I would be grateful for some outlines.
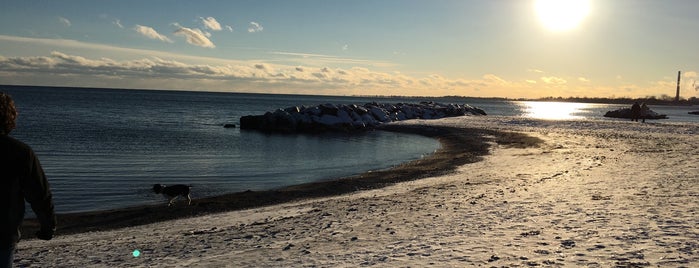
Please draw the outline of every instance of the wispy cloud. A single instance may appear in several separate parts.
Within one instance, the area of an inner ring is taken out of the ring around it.
[[[106,21],[110,21],[112,25],[114,25],[121,29],[124,29],[124,27],[120,19],[116,18],[113,17],[108,14],[101,14],[100,13],[99,18],[104,20]]]
[[[269,54],[284,56],[289,57],[285,60],[290,61],[295,61],[299,62],[303,64],[316,65],[320,65],[338,63],[344,64],[361,65],[379,67],[395,67],[396,64],[388,62],[382,61],[361,59],[357,59],[341,57],[330,55],[317,54],[307,53],[285,52],[281,51],[274,51]]]
[[[184,36],[186,39],[187,43],[197,46],[209,48],[215,48],[215,46],[211,40],[207,36],[207,34],[199,29],[193,29],[181,26],[176,23],[174,25],[179,28],[173,32],[175,35]]]
[[[72,25],[71,21],[66,18],[62,17],[58,17],[58,20],[59,22],[67,27],[70,27]]]
[[[264,30],[263,26],[256,22],[253,21],[249,23],[248,32],[253,33],[260,32]]]
[[[233,32],[234,30],[232,26],[228,25],[225,26],[225,27],[229,32]]]
[[[120,20],[118,19],[114,19],[112,22],[113,24],[122,29],[124,29],[124,26],[122,25]]]
[[[204,18],[202,17],[200,18],[205,28],[208,29],[215,31],[221,31],[222,29],[221,25],[215,18],[211,17]]]
[[[136,25],[134,28],[135,31],[140,34],[146,37],[151,39],[158,40],[166,42],[173,43],[171,39],[166,36],[159,33],[154,29],[151,27],[139,25]]]
[[[203,62],[209,64],[218,64],[222,65],[233,64],[240,64],[247,61],[242,61],[222,58],[218,57],[208,57],[174,53],[156,50],[144,49],[135,49],[80,41],[67,39],[38,38],[20,37],[16,36],[0,35],[0,41],[5,42],[9,42],[20,45],[48,47],[50,49],[65,49],[69,51],[96,51],[98,55],[102,55],[106,57],[109,55],[122,55],[117,58],[128,58],[148,56],[175,59],[187,62]],[[124,57],[125,54],[129,56]]]
[[[567,83],[567,80],[566,80],[562,78],[553,76],[548,76],[550,77],[541,77],[541,79],[544,83],[549,84],[558,85],[562,85]]]

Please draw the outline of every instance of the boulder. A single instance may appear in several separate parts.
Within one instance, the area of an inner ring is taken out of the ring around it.
[[[622,118],[631,119],[632,117],[632,113],[630,108],[621,108],[623,109],[612,110],[614,111],[609,111],[604,114],[604,117],[617,118]],[[642,112],[641,116],[639,119],[645,118],[646,119],[668,119],[667,115],[662,114],[658,114],[658,113],[649,109],[644,112]]]

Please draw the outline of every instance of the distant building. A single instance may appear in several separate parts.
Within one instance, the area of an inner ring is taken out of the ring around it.
[[[676,92],[675,102],[679,102],[680,98],[680,85],[681,71],[678,71],[677,83],[677,87]]]

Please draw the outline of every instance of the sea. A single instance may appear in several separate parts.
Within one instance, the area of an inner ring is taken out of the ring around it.
[[[167,202],[164,197],[153,193],[152,184],[186,184],[192,186],[192,198],[198,198],[251,190],[266,190],[310,182],[334,179],[387,168],[428,156],[441,147],[436,140],[422,136],[381,131],[370,131],[358,133],[292,134],[271,134],[237,128],[223,128],[224,124],[239,124],[240,116],[261,114],[281,108],[304,105],[335,104],[361,104],[369,102],[386,102],[390,103],[431,101],[467,104],[484,109],[488,114],[552,120],[619,120],[601,117],[606,111],[625,107],[617,104],[599,104],[511,101],[499,99],[452,98],[364,97],[257,94],[156,90],[15,86],[0,86],[0,90],[13,96],[19,113],[17,128],[10,135],[32,146],[37,155],[49,180],[57,213],[88,212]],[[669,116],[668,122],[699,122],[699,117],[687,114],[693,108],[685,106],[656,106],[652,110]]]

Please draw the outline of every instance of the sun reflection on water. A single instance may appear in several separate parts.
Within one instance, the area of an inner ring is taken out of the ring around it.
[[[540,119],[555,120],[561,120],[582,119],[585,117],[580,115],[584,112],[584,109],[590,108],[590,104],[581,103],[559,102],[548,102],[526,101],[516,102],[522,106],[523,116]]]

